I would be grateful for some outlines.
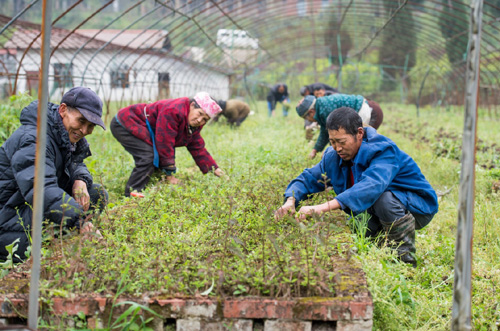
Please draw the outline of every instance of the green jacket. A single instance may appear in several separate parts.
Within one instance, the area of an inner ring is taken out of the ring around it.
[[[315,109],[316,113],[314,118],[320,126],[320,132],[314,148],[317,151],[322,151],[329,141],[328,131],[326,127],[326,121],[329,114],[334,110],[341,107],[348,107],[352,108],[358,112],[361,108],[364,100],[364,97],[360,95],[334,94],[332,95],[325,96],[316,99]]]

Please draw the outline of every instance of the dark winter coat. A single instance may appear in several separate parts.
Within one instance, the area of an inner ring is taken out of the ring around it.
[[[275,102],[281,102],[286,99],[289,98],[288,89],[286,84],[275,84],[270,90],[268,94],[267,99],[269,102],[272,98],[272,100],[275,100]],[[285,86],[284,87],[284,92],[282,93],[281,94],[278,90],[281,85]]]
[[[31,217],[23,217],[24,213],[32,214],[29,206],[33,206],[33,199],[35,164],[38,101],[34,101],[22,110],[20,117],[21,126],[4,143],[0,148],[0,234],[4,232],[20,232],[31,227]],[[77,142],[75,151],[71,153],[71,146],[68,133],[64,126],[56,104],[48,103],[46,160],[44,200],[44,217],[59,224],[65,216],[65,225],[69,227],[79,227],[78,220],[83,211],[82,207],[71,197],[74,180],[83,180],[89,189],[92,185],[92,177],[82,160],[91,155],[87,141],[83,138]]]
[[[189,98],[180,98],[162,100],[149,104],[142,103],[129,106],[120,110],[116,116],[120,124],[133,135],[150,145],[153,146],[152,140],[147,127],[144,110],[146,108],[148,119],[154,133],[156,148],[159,155],[159,168],[171,171],[176,170],[175,163],[175,147],[186,146],[201,171],[206,173],[219,167],[216,163],[205,147],[205,143],[200,133],[203,126],[192,128],[188,125],[188,117],[190,109],[190,105]]]

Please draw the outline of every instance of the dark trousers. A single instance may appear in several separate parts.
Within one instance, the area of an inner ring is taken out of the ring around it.
[[[374,236],[383,229],[380,221],[381,220],[385,223],[392,223],[404,216],[408,212],[405,207],[396,197],[392,192],[387,191],[382,194],[372,207],[367,210],[371,217],[368,223],[367,236]],[[412,214],[415,218],[415,229],[419,230],[427,225],[432,219],[434,215],[413,214]]]
[[[31,244],[28,235],[31,237],[31,228],[29,227],[23,231],[11,231],[5,232],[0,229],[0,261],[5,260],[9,254],[5,246],[9,245],[18,239],[18,242],[13,246],[17,246],[13,259],[15,263],[22,262],[26,257],[25,253]],[[96,211],[94,210],[102,211],[108,200],[108,193],[101,184],[93,184],[91,188],[88,190],[90,198],[90,203],[89,212]],[[32,220],[33,212],[31,206],[27,205],[24,205],[19,208],[18,212],[19,222],[23,224],[32,224]],[[44,214],[44,218],[53,224],[60,224],[61,220],[61,214],[49,211]]]
[[[130,196],[130,192],[133,190],[140,192],[145,188],[149,181],[151,176],[155,172],[155,167],[153,163],[154,157],[153,147],[140,139],[134,136],[119,123],[115,117],[111,120],[110,128],[113,135],[125,149],[129,153],[134,157],[135,166],[126,184],[125,191],[125,196]]]
[[[240,126],[243,121],[248,117],[246,115],[245,117],[234,119],[228,120],[228,123],[231,125]]]

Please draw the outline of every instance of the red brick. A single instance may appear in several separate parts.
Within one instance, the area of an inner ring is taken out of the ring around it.
[[[0,299],[0,317],[17,317],[20,313],[26,316],[28,315],[28,301],[26,297],[26,299],[14,298],[10,298],[6,296],[4,299]]]
[[[349,303],[351,314],[351,319],[355,320],[362,319],[372,319],[373,315],[373,308],[371,300],[369,302],[365,301],[366,302],[351,302]]]
[[[87,318],[87,327],[92,330],[95,330],[97,327],[97,319],[95,318]]]
[[[66,313],[69,315],[76,315],[80,312],[83,312],[86,316],[93,315],[93,311],[90,307],[93,300],[84,298],[71,299],[61,298],[54,298],[52,307],[54,314],[59,315],[63,315],[61,314]]]
[[[290,331],[311,331],[312,327],[312,322],[308,321],[293,321],[271,320],[266,320],[264,323],[264,331],[281,331],[285,330]]]
[[[371,331],[373,326],[373,322],[370,318],[369,320],[358,320],[342,321],[338,321],[337,324],[337,331]]]
[[[101,297],[97,297],[93,299],[97,302],[99,310],[101,313],[105,310],[107,302],[107,298]]]
[[[245,318],[260,319],[264,318],[279,319],[289,319],[293,318],[293,310],[294,302],[282,300],[260,299],[252,299],[231,299],[225,300],[223,310],[223,316],[226,318]]]
[[[294,314],[292,318],[304,320],[311,320],[334,321],[341,319],[350,319],[349,303],[343,300],[328,298],[304,298],[299,300],[294,308]]]
[[[150,300],[150,305],[158,304],[161,307],[165,307],[169,311],[171,316],[165,316],[168,317],[175,317],[179,318],[188,317],[202,317],[211,318],[216,317],[217,313],[217,302],[210,299],[201,298],[197,299],[166,299],[156,300],[154,299]]]

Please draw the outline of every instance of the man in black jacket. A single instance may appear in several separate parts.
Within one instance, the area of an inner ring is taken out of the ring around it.
[[[269,117],[275,116],[275,110],[277,102],[281,102],[283,107],[283,116],[287,117],[290,106],[290,100],[287,85],[282,83],[274,85],[272,88],[271,87],[267,96],[268,110]]]
[[[84,87],[74,87],[64,94],[60,105],[48,103],[46,161],[44,197],[44,219],[56,224],[62,224],[67,228],[77,228],[82,233],[94,231],[99,234],[90,221],[93,210],[103,208],[107,201],[107,193],[101,185],[93,183],[92,177],[83,162],[85,158],[91,155],[88,143],[84,137],[92,133],[94,126],[98,125],[105,129],[102,119],[102,100],[91,90]],[[20,117],[21,126],[8,138],[0,148],[0,260],[4,260],[9,255],[5,247],[15,242],[17,249],[13,260],[19,262],[27,257],[25,253],[30,243],[28,238],[31,231],[36,142],[38,101],[34,101],[22,110]]]

